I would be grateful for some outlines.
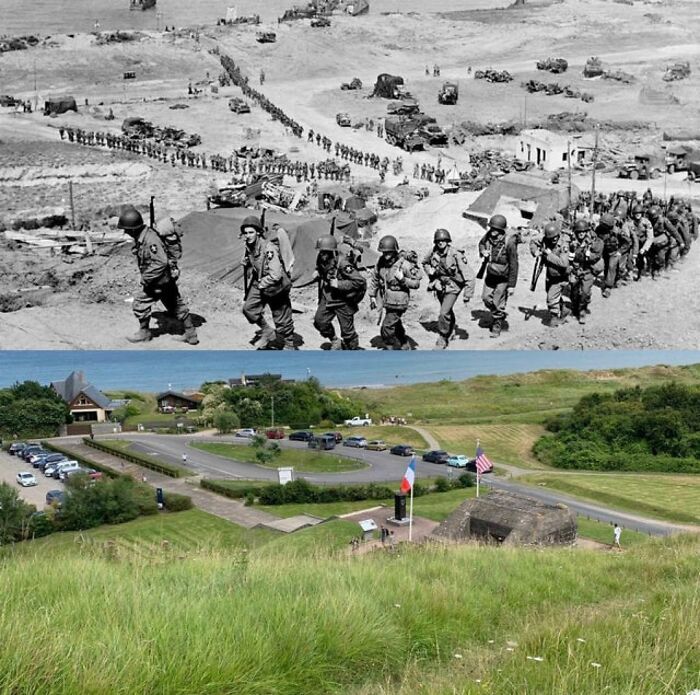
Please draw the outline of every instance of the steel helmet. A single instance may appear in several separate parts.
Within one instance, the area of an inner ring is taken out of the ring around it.
[[[252,215],[245,218],[242,222],[240,226],[240,233],[244,235],[246,227],[251,227],[255,229],[259,235],[263,234],[264,230],[258,217]]]
[[[507,221],[504,215],[497,214],[497,215],[492,216],[488,223],[489,229],[494,229],[499,230],[505,232],[507,228]]]
[[[435,231],[433,241],[435,244],[439,241],[444,241],[451,242],[451,236],[448,230],[440,228]]]
[[[118,222],[118,228],[128,232],[129,231],[139,231],[145,227],[142,216],[135,208],[131,207],[125,210],[120,216]]]
[[[650,208],[649,213],[650,217],[653,218],[658,218],[661,214],[661,210],[659,206],[654,205]]]
[[[160,219],[155,223],[155,227],[161,236],[167,236],[172,235],[175,231],[175,221],[172,217],[168,216]]]
[[[632,212],[633,215],[639,214],[643,214],[644,213],[644,209],[642,205],[638,204],[637,204],[633,207]]]
[[[589,222],[583,219],[579,219],[574,223],[573,228],[574,233],[585,232],[589,230]]]
[[[558,225],[554,223],[550,222],[550,223],[546,224],[544,228],[544,237],[547,239],[552,239],[556,238],[560,235],[560,231]]]
[[[612,229],[615,225],[615,217],[610,213],[606,213],[601,216],[600,220],[600,224],[608,227]]]
[[[386,235],[380,239],[378,246],[378,252],[393,251],[398,251],[399,248],[398,243],[395,237],[391,235]]]
[[[336,251],[338,247],[338,243],[336,237],[330,234],[321,236],[316,240],[315,249],[323,251]]]

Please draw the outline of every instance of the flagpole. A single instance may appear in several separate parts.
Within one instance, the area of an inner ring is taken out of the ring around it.
[[[409,522],[409,534],[408,539],[410,543],[412,540],[412,532],[413,510],[413,491],[415,483],[411,486],[410,495],[410,499]]]
[[[476,496],[478,499],[479,495],[480,475],[477,466],[476,477]],[[480,439],[477,439],[477,453],[480,445]]]

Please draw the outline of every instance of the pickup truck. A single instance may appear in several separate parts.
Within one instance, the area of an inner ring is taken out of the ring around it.
[[[351,419],[344,421],[345,426],[368,426],[372,425],[372,420],[369,418],[363,418],[356,416]]]

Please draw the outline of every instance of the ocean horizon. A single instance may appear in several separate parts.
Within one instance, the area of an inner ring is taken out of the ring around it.
[[[662,365],[676,366],[700,363],[700,351],[645,350],[641,351],[608,350],[592,351],[508,351],[386,352],[372,353],[370,360],[364,351],[332,353],[316,351],[280,352],[231,351],[182,352],[177,351],[0,351],[0,388],[19,381],[34,380],[44,384],[63,379],[73,370],[82,370],[90,382],[103,390],[130,389],[151,392],[196,389],[205,381],[225,380],[247,374],[273,373],[297,380],[315,376],[325,387],[354,387],[377,388],[406,384],[447,380],[460,380],[483,375],[503,375],[549,369],[593,370]]]

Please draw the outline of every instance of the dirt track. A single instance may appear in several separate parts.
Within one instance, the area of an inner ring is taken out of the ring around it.
[[[364,129],[339,128],[334,114],[346,110],[354,120],[385,115],[386,101],[366,98],[379,71],[401,74],[426,111],[446,127],[465,119],[488,121],[538,119],[562,111],[587,111],[591,119],[645,122],[647,126],[602,133],[602,143],[633,152],[659,145],[663,128],[696,125],[700,96],[700,71],[696,68],[700,6],[686,2],[623,5],[602,0],[570,0],[509,12],[369,15],[361,18],[334,17],[330,30],[311,30],[305,22],[279,26],[277,44],[262,46],[254,41],[254,29],[207,28],[198,44],[187,35],[144,34],[140,41],[114,46],[94,46],[90,36],[54,37],[56,45],[3,55],[3,91],[33,100],[26,58],[36,59],[39,92],[74,93],[81,111],[49,120],[40,115],[0,113],[0,209],[9,214],[48,208],[68,209],[67,180],[72,179],[78,219],[113,215],[114,206],[129,201],[145,207],[149,194],[156,195],[159,207],[178,216],[202,207],[209,186],[223,174],[162,164],[136,155],[61,143],[57,131],[59,124],[118,133],[122,119],[133,114],[202,134],[201,152],[226,152],[243,144],[269,146],[294,158],[318,162],[328,157],[316,145],[294,138],[257,106],[246,116],[233,115],[227,108],[228,97],[241,94],[234,86],[188,98],[186,85],[220,73],[219,61],[207,51],[216,46],[239,62],[255,84],[261,67],[268,77],[262,91],[300,123],[341,142],[392,158],[401,155],[409,177],[415,162],[453,161],[462,169],[471,150],[513,146],[506,137],[475,138],[464,145],[407,155]],[[0,245],[0,348],[129,348],[124,339],[136,326],[129,306],[138,282],[127,244],[93,258],[49,256],[47,252]],[[556,330],[543,326],[544,288],[532,295],[528,289],[532,260],[523,244],[519,285],[510,303],[510,330],[494,341],[479,324],[484,315],[478,296],[469,306],[456,309],[460,332],[449,348],[696,348],[700,341],[700,302],[694,287],[700,263],[697,245],[677,272],[655,283],[647,280],[616,290],[607,301],[595,290],[592,316],[585,327],[570,323]],[[371,238],[394,232],[403,246],[425,252],[435,227],[445,226],[476,265],[475,245],[481,229],[460,216],[476,194],[440,195],[437,185],[417,181],[430,189],[430,197],[399,210],[381,212]],[[241,292],[235,288],[185,273],[180,286],[200,320],[201,348],[249,348],[252,331],[241,315]],[[643,190],[650,184],[655,193],[700,198],[700,184],[690,186],[678,175],[650,182],[621,181],[604,175],[598,177],[597,190]],[[420,289],[407,316],[408,331],[418,348],[432,348],[436,301]],[[294,292],[295,322],[305,349],[324,345],[312,325],[316,293],[309,289]],[[557,80],[596,94],[589,105],[559,96],[527,95],[519,83],[530,78]],[[628,85],[581,78],[581,65],[592,54],[600,55],[606,66],[635,74],[637,83]],[[513,70],[515,81],[505,86],[466,79],[466,66]],[[456,78],[460,80],[460,100],[457,106],[439,107],[434,98],[441,81]],[[571,64],[565,76],[549,76],[534,69],[535,59],[562,54]],[[667,85],[660,77],[667,62],[691,59],[692,78]],[[640,89],[647,86],[676,95],[680,104],[639,104]],[[369,347],[378,330],[365,302],[357,319],[363,346]],[[353,183],[379,184],[376,170],[352,165]],[[185,348],[165,325],[166,333],[148,344],[148,348]],[[341,92],[337,87],[357,74],[366,85],[361,93]],[[136,67],[138,79],[126,87],[113,76]],[[440,63],[441,78],[425,77],[424,67]],[[574,183],[587,189],[588,178],[574,176]],[[388,174],[386,192],[401,179]],[[108,106],[116,115],[113,121],[102,120]],[[615,26],[614,51],[611,47],[610,26]]]

